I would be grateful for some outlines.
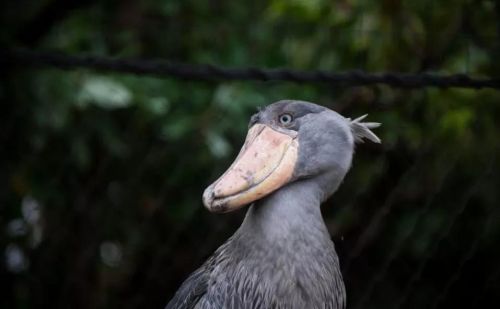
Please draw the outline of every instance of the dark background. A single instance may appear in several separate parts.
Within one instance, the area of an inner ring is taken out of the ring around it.
[[[249,117],[256,108],[284,98],[301,99],[325,105],[350,118],[369,113],[369,120],[384,123],[377,131],[383,144],[362,143],[357,149],[352,168],[338,192],[323,207],[325,220],[337,247],[347,288],[349,308],[492,308],[500,306],[500,180],[499,167],[500,90],[435,89],[399,89],[386,86],[353,87],[325,84],[308,85],[285,82],[203,82],[84,70],[29,69],[8,65],[2,69],[0,89],[0,279],[0,308],[162,308],[188,274],[201,264],[239,225],[245,210],[225,215],[209,214],[201,204],[201,191],[229,166],[243,141]],[[302,69],[420,72],[463,73],[478,77],[500,77],[500,3],[489,0],[422,1],[368,0],[176,1],[154,0],[135,1],[19,0],[0,3],[0,42],[2,46],[119,57],[159,58],[196,64],[211,64],[235,67],[254,66]]]

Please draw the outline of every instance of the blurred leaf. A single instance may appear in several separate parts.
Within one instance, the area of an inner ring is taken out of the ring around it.
[[[128,107],[132,102],[132,94],[124,85],[115,80],[109,78],[96,76],[87,78],[77,96],[77,103],[79,107],[84,107],[90,104],[93,104],[102,108],[109,109],[115,109]]]
[[[208,132],[206,139],[206,142],[209,148],[213,155],[217,158],[221,158],[225,157],[229,155],[231,150],[231,147],[227,140],[222,136],[214,132]]]

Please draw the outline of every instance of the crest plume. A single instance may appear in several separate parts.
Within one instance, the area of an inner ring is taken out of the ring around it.
[[[350,125],[356,143],[362,143],[364,138],[376,143],[381,143],[381,141],[370,129],[379,127],[382,123],[372,122],[360,122],[367,117],[367,114],[364,115],[352,120],[348,118]]]

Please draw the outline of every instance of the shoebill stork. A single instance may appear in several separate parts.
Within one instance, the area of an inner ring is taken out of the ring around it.
[[[346,301],[345,289],[336,252],[320,211],[320,204],[336,191],[350,167],[356,142],[360,142],[365,138],[379,144],[379,138],[369,129],[377,127],[379,123],[362,123],[364,116],[352,121],[329,109],[309,102],[286,100],[271,104],[251,117],[248,134],[239,155],[227,171],[203,192],[203,203],[210,212],[226,213],[252,203],[241,226],[209,259],[184,282],[166,308],[198,308],[209,309],[232,308],[344,308]]]

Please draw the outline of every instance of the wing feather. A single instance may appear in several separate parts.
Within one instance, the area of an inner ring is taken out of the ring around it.
[[[203,266],[197,270],[190,275],[181,286],[172,299],[167,305],[165,309],[193,309],[207,290],[208,283],[208,279],[209,275],[206,268]]]

